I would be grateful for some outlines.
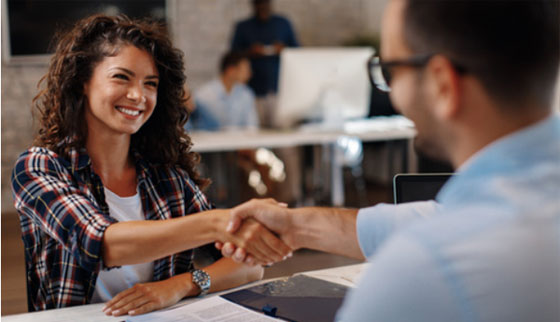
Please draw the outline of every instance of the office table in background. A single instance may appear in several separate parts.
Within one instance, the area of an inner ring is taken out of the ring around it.
[[[200,153],[211,152],[221,152],[263,148],[278,148],[304,146],[323,146],[330,160],[331,205],[336,206],[344,206],[343,157],[335,148],[338,141],[345,138],[356,138],[364,142],[385,142],[406,140],[408,144],[403,156],[405,167],[410,173],[415,171],[413,158],[412,139],[416,136],[416,131],[411,121],[401,116],[389,116],[343,122],[338,128],[327,128],[319,124],[313,124],[305,125],[295,129],[277,130],[230,131],[216,132],[194,131],[190,133],[193,144],[193,150]]]

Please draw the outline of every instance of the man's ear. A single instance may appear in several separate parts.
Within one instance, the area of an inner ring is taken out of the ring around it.
[[[435,55],[430,61],[426,67],[425,72],[426,77],[424,78],[428,83],[426,86],[434,114],[438,119],[450,119],[455,117],[460,111],[460,99],[461,89],[459,81],[459,76],[452,63],[445,57],[441,55]]]

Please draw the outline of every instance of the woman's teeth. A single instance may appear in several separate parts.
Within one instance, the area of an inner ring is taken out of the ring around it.
[[[138,110],[132,110],[121,107],[116,107],[117,109],[118,110],[123,113],[132,116],[136,116],[140,114],[140,111]]]

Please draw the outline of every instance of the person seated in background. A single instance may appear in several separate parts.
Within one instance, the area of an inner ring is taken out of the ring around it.
[[[382,22],[380,57],[372,57],[368,66],[373,85],[388,92],[396,109],[415,122],[417,135],[414,141],[416,148],[435,158],[449,161],[458,172],[437,195],[436,202],[418,202],[395,205],[381,204],[364,209],[316,208],[287,209],[270,200],[255,200],[233,210],[232,230],[244,218],[254,217],[276,233],[293,249],[305,247],[371,260],[355,288],[350,291],[338,315],[340,321],[525,321],[560,322],[560,116],[552,109],[560,62],[560,2],[546,0],[506,1],[390,0],[386,8]],[[244,260],[245,252],[226,244],[221,245],[224,255]]]
[[[222,58],[219,65],[220,69],[219,77],[205,84],[191,96],[187,97],[187,108],[192,112],[191,117],[185,128],[189,130],[225,131],[230,130],[257,130],[259,126],[258,114],[255,108],[255,97],[252,90],[246,84],[251,76],[251,68],[249,60],[246,55],[238,52],[228,52]],[[227,164],[234,163],[241,169],[247,179],[234,188],[240,192],[241,200],[245,200],[256,195],[261,196],[266,194],[277,188],[278,175],[270,175],[272,165],[280,163],[283,170],[283,163],[270,151],[265,149],[259,154],[267,157],[257,159],[257,150],[240,150],[235,153],[234,160],[228,159],[231,155],[213,154],[206,156],[206,162],[210,167],[209,171],[215,179],[216,200],[227,202],[230,187],[227,186],[229,172]],[[274,169],[273,174],[279,170]]]
[[[255,96],[253,92],[246,84],[251,76],[251,68],[249,60],[246,55],[236,52],[229,52],[224,55],[220,62],[220,74],[218,78],[212,80],[196,90],[194,95],[195,109],[192,117],[193,129],[198,130],[221,131],[231,129],[258,129],[259,125],[258,116],[255,106]]]
[[[47,73],[39,83],[43,87],[32,103],[39,117],[39,130],[33,146],[18,158],[12,174],[12,185],[15,207],[19,214],[25,251],[28,304],[31,311],[103,302],[107,302],[104,311],[107,315],[136,315],[172,305],[183,298],[230,288],[262,278],[262,267],[250,267],[223,257],[203,269],[194,269],[193,249],[218,240],[242,244],[249,238],[264,238],[287,251],[269,258],[271,262],[288,254],[290,249],[256,222],[249,224],[240,235],[225,232],[230,210],[214,210],[201,190],[208,182],[195,171],[200,156],[190,150],[192,143],[183,125],[187,117],[184,96],[185,75],[182,53],[173,46],[161,24],[119,16],[95,15],[81,20],[59,39]]]

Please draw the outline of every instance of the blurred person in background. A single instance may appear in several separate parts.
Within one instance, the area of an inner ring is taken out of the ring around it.
[[[243,54],[239,52],[229,52],[222,57],[220,63],[220,76],[205,84],[195,91],[194,97],[196,108],[191,118],[193,124],[193,128],[199,130],[222,131],[230,129],[241,129],[246,130],[257,129],[259,126],[258,116],[255,105],[255,96],[251,88],[246,85],[251,76],[251,67],[249,59]]]
[[[253,16],[236,24],[230,47],[232,51],[241,51],[247,54],[251,61],[253,73],[248,85],[253,89],[257,97],[257,106],[262,127],[271,127],[278,88],[280,54],[284,47],[298,47],[298,42],[290,22],[287,18],[272,13],[272,0],[251,0],[253,9]]]

